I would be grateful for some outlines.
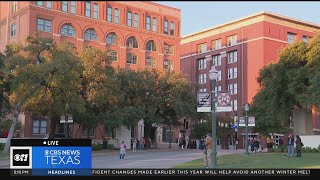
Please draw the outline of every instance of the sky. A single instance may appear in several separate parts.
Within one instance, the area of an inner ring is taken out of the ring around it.
[[[286,16],[293,18],[320,25],[320,2],[314,1],[277,1],[279,2],[271,1],[203,1],[154,1],[154,2],[176,8],[181,9],[181,35],[183,36],[212,27],[232,21],[244,17],[263,11],[265,11]]]

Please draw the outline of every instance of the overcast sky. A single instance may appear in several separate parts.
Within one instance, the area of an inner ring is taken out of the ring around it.
[[[181,9],[181,18],[182,24],[181,35],[183,36],[205,29],[221,24],[228,22],[253,14],[263,11],[265,11],[290,17],[320,25],[320,2],[314,1],[280,1],[276,2],[272,1],[242,1],[244,2],[237,1],[231,2],[233,1],[189,1],[154,1],[154,2],[165,5]]]

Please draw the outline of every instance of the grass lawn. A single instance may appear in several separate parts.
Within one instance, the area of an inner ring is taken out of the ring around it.
[[[320,168],[320,153],[302,153],[302,157],[296,158],[298,157],[291,158],[283,157],[284,153],[261,153],[257,154],[252,154],[248,156],[244,156],[243,154],[237,154],[218,156],[217,164],[218,168],[237,168],[241,169],[246,168],[304,168]],[[203,159],[200,159],[178,165],[173,168],[187,168],[192,169],[203,168]]]

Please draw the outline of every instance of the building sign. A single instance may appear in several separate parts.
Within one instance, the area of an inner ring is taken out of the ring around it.
[[[218,93],[217,101],[217,105],[216,112],[228,112],[232,111],[231,100],[231,96],[230,94],[225,92],[220,92],[222,93]]]
[[[211,112],[211,93],[209,92],[199,92],[197,95],[197,112]]]
[[[248,117],[248,126],[250,127],[254,127],[255,125],[255,117]],[[239,127],[245,127],[245,117],[240,117],[239,120]]]

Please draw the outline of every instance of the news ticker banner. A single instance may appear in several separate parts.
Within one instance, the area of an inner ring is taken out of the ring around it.
[[[16,176],[24,175],[43,176],[92,176],[92,148],[91,139],[56,139],[52,140],[46,139],[11,139],[10,156],[10,174]]]
[[[92,169],[90,175],[80,175],[83,176],[320,176],[320,169],[213,169],[152,169]],[[10,170],[0,169],[0,176],[34,176],[33,172],[38,170],[36,169],[12,169]],[[61,176],[77,175],[74,169],[67,170],[65,169],[47,169],[52,174],[43,175],[44,176],[50,176],[53,174],[58,174]]]

